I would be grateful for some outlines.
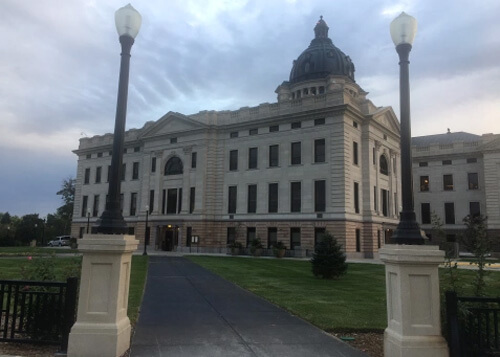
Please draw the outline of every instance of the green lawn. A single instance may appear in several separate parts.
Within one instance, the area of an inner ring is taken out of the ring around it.
[[[381,331],[387,326],[386,313],[385,280],[384,266],[373,264],[349,264],[348,273],[340,279],[331,281],[316,278],[312,275],[310,262],[306,261],[228,257],[191,256],[187,258],[244,288],[307,320],[317,326],[327,331],[347,332],[352,331]],[[488,294],[494,296],[500,296],[500,273],[494,272],[487,277]],[[460,270],[460,281],[466,293],[471,291],[471,283],[474,272],[470,271]],[[443,268],[440,273],[445,280]]]
[[[82,256],[62,257],[45,257],[33,256],[31,260],[27,257],[17,258],[0,258],[0,280],[18,280],[23,279],[22,270],[37,259],[52,259],[54,263],[55,271],[58,281],[64,281],[68,275],[75,275],[76,269],[81,263]],[[129,296],[128,315],[132,323],[135,323],[138,316],[138,312],[142,299],[147,272],[148,260],[148,256],[132,256],[132,262],[130,283]]]

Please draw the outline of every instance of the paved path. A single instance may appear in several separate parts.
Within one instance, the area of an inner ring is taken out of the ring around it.
[[[288,357],[301,356],[337,356],[362,357],[366,355],[315,327],[253,294],[242,289],[182,257],[169,257],[151,256],[149,262],[149,268],[145,293],[131,348],[131,357],[180,356],[225,356],[284,356]]]

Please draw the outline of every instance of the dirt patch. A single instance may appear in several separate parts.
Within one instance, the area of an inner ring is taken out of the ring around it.
[[[364,352],[371,357],[384,357],[383,348],[383,333],[369,332],[350,332],[348,333],[331,333],[336,337],[351,345],[351,346]]]
[[[0,354],[16,356],[37,357],[53,357],[55,353],[59,350],[59,346],[55,345],[38,345],[34,344],[14,343],[2,342],[0,345]]]

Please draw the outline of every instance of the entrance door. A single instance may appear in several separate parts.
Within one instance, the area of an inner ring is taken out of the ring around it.
[[[167,251],[173,251],[174,247],[174,230],[171,228],[167,228],[165,232],[164,245],[163,244],[162,250]]]

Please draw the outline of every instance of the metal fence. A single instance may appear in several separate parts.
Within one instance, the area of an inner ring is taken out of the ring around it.
[[[446,294],[446,307],[448,334],[448,342],[450,349],[450,356],[454,357],[469,356],[479,357],[484,356],[500,356],[500,338],[499,333],[500,327],[499,323],[500,307],[500,298],[470,297],[460,297],[454,292],[448,291]]]
[[[0,341],[33,343],[60,344],[62,352],[67,350],[69,333],[75,319],[77,292],[77,278],[70,278],[65,282],[45,282],[10,280],[0,280],[0,305],[1,309],[0,324]]]

